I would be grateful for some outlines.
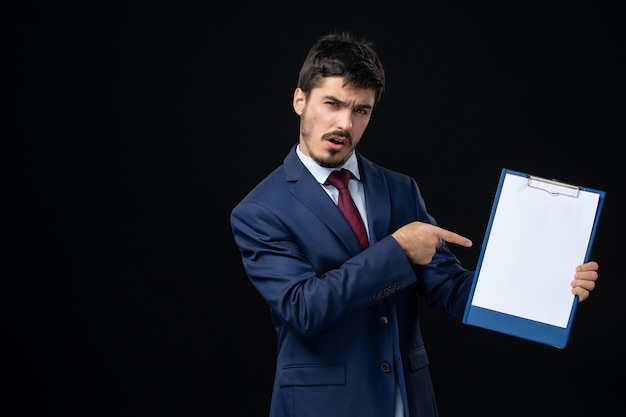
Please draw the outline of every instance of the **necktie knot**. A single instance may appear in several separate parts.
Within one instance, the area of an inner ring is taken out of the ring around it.
[[[338,189],[342,189],[347,188],[350,177],[350,172],[344,168],[340,170],[336,170],[332,172],[328,178],[329,183],[334,186]]]

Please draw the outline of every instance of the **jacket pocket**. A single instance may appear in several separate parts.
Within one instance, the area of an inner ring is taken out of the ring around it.
[[[280,387],[295,386],[337,385],[345,385],[346,381],[346,373],[345,366],[341,364],[332,364],[328,365],[291,365],[283,367],[278,376]]]
[[[428,366],[429,364],[428,357],[425,348],[422,346],[410,352],[408,356],[410,371],[417,371]]]

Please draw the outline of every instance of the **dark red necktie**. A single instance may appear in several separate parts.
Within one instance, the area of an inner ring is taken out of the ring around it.
[[[348,221],[359,240],[362,249],[369,247],[369,243],[367,234],[364,223],[354,202],[351,196],[348,188],[348,184],[350,177],[350,172],[345,169],[340,169],[342,170],[332,172],[328,178],[328,182],[339,190],[338,206]]]

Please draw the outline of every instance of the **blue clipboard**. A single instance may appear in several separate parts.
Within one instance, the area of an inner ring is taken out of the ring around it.
[[[575,266],[588,261],[606,193],[600,190],[567,184],[503,168],[501,174],[470,293],[463,318],[463,323],[491,330],[559,348],[566,348],[579,299],[570,293]]]

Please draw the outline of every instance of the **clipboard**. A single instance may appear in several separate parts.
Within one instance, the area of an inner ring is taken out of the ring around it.
[[[579,298],[572,294],[570,285],[576,266],[588,261],[606,193],[600,190],[567,184],[504,168],[501,174],[463,319],[464,323],[559,348],[566,348]]]

